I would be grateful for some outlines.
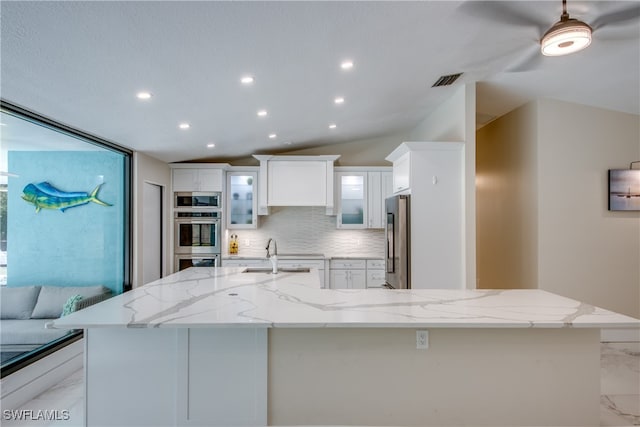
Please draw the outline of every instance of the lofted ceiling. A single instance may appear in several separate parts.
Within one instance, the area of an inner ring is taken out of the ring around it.
[[[222,159],[405,133],[412,129],[433,110],[463,85],[477,82],[477,112],[480,123],[499,116],[534,98],[548,97],[640,115],[640,3],[636,1],[568,1],[570,15],[592,24],[604,16],[613,17],[628,14],[620,24],[595,28],[593,44],[585,50],[565,57],[549,58],[539,55],[538,39],[561,16],[561,1],[470,2],[450,1],[396,2],[315,2],[111,1],[48,2],[0,1],[1,55],[0,94],[1,98],[68,125],[168,162],[213,158]],[[431,88],[440,75],[464,73],[452,86]],[[143,89],[154,94],[150,100],[140,101],[134,95]],[[254,84],[246,86],[240,83],[241,76],[254,75]],[[354,62],[352,70],[341,70],[340,63],[347,58]],[[178,129],[180,122],[189,122],[189,130]],[[268,111],[266,118],[256,116],[260,108]],[[334,104],[336,96],[344,97],[344,104]]]

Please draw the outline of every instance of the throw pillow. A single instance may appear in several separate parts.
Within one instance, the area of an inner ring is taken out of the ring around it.
[[[71,296],[64,304],[61,316],[62,317],[66,315],[70,314],[76,311],[76,304],[82,299],[82,295],[75,295]]]

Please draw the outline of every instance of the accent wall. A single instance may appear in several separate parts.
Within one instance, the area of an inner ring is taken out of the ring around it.
[[[115,293],[123,292],[124,252],[124,207],[125,199],[124,176],[124,156],[114,152],[102,150],[94,151],[8,151],[8,167],[18,177],[10,177],[8,187],[8,210],[7,286],[44,285],[73,286],[105,285]],[[98,199],[112,206],[106,206],[91,202],[64,210],[42,209],[37,213],[36,207],[21,198],[26,185],[47,182],[62,192],[85,192],[90,194],[98,185],[102,184],[97,195]]]

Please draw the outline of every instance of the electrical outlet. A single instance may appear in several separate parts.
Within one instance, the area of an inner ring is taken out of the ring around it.
[[[244,246],[247,247],[251,247],[251,243],[250,239],[245,239],[244,242]]]
[[[429,340],[428,331],[422,331],[418,330],[417,332],[416,330],[416,349],[420,349],[424,350],[429,348]]]

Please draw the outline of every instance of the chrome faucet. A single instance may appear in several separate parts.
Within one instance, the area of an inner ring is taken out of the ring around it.
[[[267,253],[266,256],[271,262],[272,266],[272,274],[277,274],[278,272],[277,259],[277,243],[275,239],[271,238],[269,238],[266,248]],[[273,242],[274,249],[273,250],[273,254],[270,253],[270,250],[271,242]]]

